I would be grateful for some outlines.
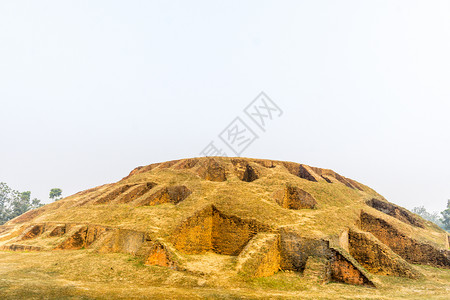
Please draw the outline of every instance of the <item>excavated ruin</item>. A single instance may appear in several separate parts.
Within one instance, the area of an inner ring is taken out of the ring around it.
[[[253,237],[240,253],[237,259],[237,268],[238,272],[248,276],[257,277],[264,277],[272,275],[281,270],[281,257],[280,238],[278,234],[268,233],[259,233]]]
[[[233,159],[231,162],[233,164],[236,176],[241,180],[247,182],[251,182],[259,178],[259,176],[257,170],[253,167],[246,161],[244,160]]]
[[[413,214],[405,209],[394,204],[374,198],[366,202],[368,203],[366,204],[382,212],[400,220],[406,223],[417,227],[424,228],[423,222]]]
[[[165,187],[143,199],[143,200],[138,203],[138,205],[156,205],[166,203],[170,203],[177,204],[187,198],[192,192],[185,186],[168,186],[170,187]]]
[[[202,162],[200,168],[197,169],[197,174],[202,178],[206,180],[220,182],[225,181],[227,180],[225,168],[220,164],[213,158],[207,158],[206,160]]]
[[[260,224],[253,220],[244,220],[235,216],[228,216],[221,212],[213,205],[209,205],[184,221],[173,233],[172,238],[173,244],[177,250],[187,254],[196,254],[210,252],[227,255],[237,255],[252,238],[258,232],[267,230],[268,226]]]
[[[376,238],[370,233],[351,229],[343,233],[343,238],[347,239],[348,250],[349,254],[355,258],[361,265],[371,273],[379,275],[398,276],[412,278],[417,278],[421,276],[416,270],[403,259],[392,251],[389,247],[385,245]]]
[[[145,252],[146,255],[145,262],[146,265],[153,265],[165,267],[168,267],[172,269],[179,269],[175,259],[173,258],[173,254],[168,250],[166,246],[159,242],[156,242],[151,244]]]
[[[413,238],[409,237],[387,221],[363,211],[361,213],[360,225],[362,230],[372,233],[376,237],[383,243],[404,259],[411,263],[426,264],[438,267],[450,268],[450,251],[447,249],[439,249],[432,244],[428,243],[420,242]]]
[[[401,276],[413,281],[422,276],[412,264],[424,264],[442,268],[450,268],[449,235],[403,208],[389,202],[370,188],[333,171],[290,162],[256,159],[216,157],[177,160],[138,167],[120,181],[84,191],[24,214],[0,226],[0,251],[86,251],[100,253],[125,253],[139,258],[144,265],[175,269],[179,271],[203,274],[202,261],[212,255],[228,258],[236,275],[251,277],[268,277],[280,272],[292,272],[314,282],[335,282],[372,287],[376,287],[376,276]],[[215,269],[219,276],[222,268]]]
[[[284,189],[279,191],[275,193],[274,198],[277,203],[283,208],[299,210],[297,209],[312,209],[316,208],[317,202],[312,195],[305,191],[296,187],[287,185]]]

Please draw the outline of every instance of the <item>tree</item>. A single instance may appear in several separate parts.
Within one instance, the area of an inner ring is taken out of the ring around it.
[[[35,198],[36,199],[31,200],[31,191],[20,192],[13,190],[5,183],[0,183],[0,224],[3,224],[8,221],[22,214],[31,209],[34,209],[42,206],[40,200]]]
[[[11,219],[16,217],[29,210],[30,203],[31,193],[30,191],[22,192],[14,191],[12,195],[12,199],[10,206],[10,217]]]
[[[6,183],[1,182],[0,185],[0,224],[2,224],[9,220],[9,206],[11,190],[6,184]]]
[[[52,200],[56,201],[61,199],[62,191],[62,190],[58,188],[54,188],[52,189],[51,190],[49,196]]]
[[[450,230],[450,198],[447,203],[447,209],[441,212],[442,218],[443,228],[448,231]]]
[[[434,223],[440,227],[443,228],[443,224],[442,221],[437,212],[430,213],[426,210],[424,206],[420,206],[422,207],[416,207],[411,210],[414,214],[415,213],[420,216],[426,220],[430,221]]]

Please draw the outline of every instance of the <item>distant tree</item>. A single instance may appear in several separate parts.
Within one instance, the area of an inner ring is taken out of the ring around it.
[[[1,182],[0,185],[0,224],[2,224],[9,220],[9,206],[11,190],[7,185],[6,183]]]
[[[423,218],[434,223],[440,227],[443,228],[443,224],[442,221],[437,212],[430,213],[426,210],[424,206],[419,206],[421,207],[416,207],[411,210],[412,212],[417,214]]]
[[[31,191],[20,192],[13,190],[5,183],[0,183],[0,224],[3,224],[8,221],[26,212],[26,211],[40,207],[42,205],[39,199],[35,199],[31,200]]]
[[[441,212],[442,218],[443,228],[448,231],[450,231],[450,198],[447,203],[447,208],[443,211]]]
[[[62,191],[62,190],[58,188],[54,188],[52,189],[51,190],[49,196],[52,200],[56,201],[61,199]]]
[[[11,219],[20,215],[28,210],[30,205],[31,191],[21,192],[14,191],[12,195],[12,199],[10,206],[10,217]]]

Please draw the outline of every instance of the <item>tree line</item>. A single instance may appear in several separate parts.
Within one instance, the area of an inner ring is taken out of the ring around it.
[[[412,209],[412,212],[417,214],[423,218],[434,223],[443,229],[447,231],[450,231],[450,200],[448,200],[447,203],[447,208],[441,212],[440,213],[436,212],[431,213],[426,210],[424,206],[416,207]]]
[[[6,183],[0,182],[0,225],[5,223],[10,220],[24,213],[29,210],[38,208],[42,206],[41,200],[35,198],[31,199],[31,192],[29,191],[21,192],[11,189]],[[62,190],[58,188],[54,188],[50,190],[49,198],[55,201],[61,199],[62,194]]]

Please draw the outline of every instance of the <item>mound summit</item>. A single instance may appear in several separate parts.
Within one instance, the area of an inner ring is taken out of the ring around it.
[[[422,276],[413,264],[422,264],[442,268],[450,268],[449,236],[445,231],[403,208],[389,202],[370,188],[354,180],[344,177],[333,171],[290,162],[256,159],[217,157],[207,157],[169,161],[136,168],[128,176],[117,182],[90,189],[28,212],[0,226],[0,249],[18,251],[64,251],[82,249],[98,253],[121,252],[140,258],[147,265],[155,265],[193,274],[208,272],[220,275],[232,273],[249,277],[263,277],[290,271],[318,282],[338,282],[376,287],[372,274],[418,278]]]

